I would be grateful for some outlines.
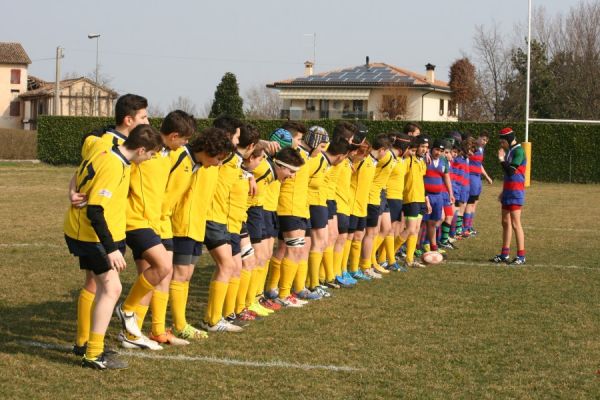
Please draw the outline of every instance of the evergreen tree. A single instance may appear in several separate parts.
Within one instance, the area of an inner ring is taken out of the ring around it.
[[[244,118],[243,109],[243,100],[239,94],[239,89],[236,76],[230,72],[224,73],[224,75],[215,92],[215,97],[210,111],[209,118],[215,118],[221,115],[226,115],[242,119]]]

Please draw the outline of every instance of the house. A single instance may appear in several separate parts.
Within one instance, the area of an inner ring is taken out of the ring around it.
[[[19,96],[27,90],[27,79],[28,81],[27,69],[31,61],[21,44],[17,43],[0,42],[0,128],[22,129],[22,119],[23,111]]]
[[[299,119],[365,119],[382,120],[397,119],[419,121],[457,121],[457,107],[451,100],[451,90],[447,82],[435,79],[435,65],[426,64],[426,71],[423,75],[383,63],[370,63],[367,56],[365,64],[317,74],[313,73],[313,62],[305,62],[305,76],[267,84],[268,88],[278,89],[283,105],[280,113],[282,118]]]
[[[56,114],[54,108],[54,98],[56,87],[56,82],[47,82],[31,75],[28,80],[27,91],[19,96],[23,104],[23,123],[24,129],[36,129],[38,116],[46,114],[50,115],[73,116],[112,116],[114,112],[114,102],[119,94],[113,90],[101,85],[96,85],[95,82],[85,77],[60,80],[59,85],[59,108]],[[96,97],[98,99],[96,111],[95,104]]]

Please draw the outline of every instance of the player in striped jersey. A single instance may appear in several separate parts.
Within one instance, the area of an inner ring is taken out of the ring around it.
[[[493,183],[492,179],[487,173],[483,165],[485,147],[489,140],[489,135],[487,131],[482,131],[478,136],[475,150],[469,158],[469,168],[470,190],[464,217],[464,231],[469,235],[478,233],[473,228],[473,222],[477,206],[482,189],[481,179],[482,175],[490,185]]]

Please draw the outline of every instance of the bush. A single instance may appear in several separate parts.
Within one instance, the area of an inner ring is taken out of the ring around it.
[[[530,140],[532,144],[532,180],[555,182],[576,182],[581,183],[600,182],[600,158],[595,155],[595,151],[600,147],[600,125],[532,124],[530,128]],[[84,133],[113,122],[111,118],[87,117],[66,117],[44,116],[39,119],[38,132],[38,155],[40,160],[52,164],[79,164],[81,140]],[[453,130],[476,133],[486,129],[490,134],[490,141],[486,154],[485,167],[490,175],[499,178],[503,175],[496,159],[496,151],[498,147],[497,132],[507,125],[512,127],[517,134],[519,140],[524,140],[524,124],[452,122],[420,122],[422,131],[436,137]],[[405,122],[397,121],[361,121],[369,130],[370,135],[386,132],[402,130]],[[285,121],[279,120],[250,120],[263,134],[265,138]],[[319,125],[331,132],[337,121],[333,120],[304,121],[307,126]],[[211,124],[211,119],[199,119],[197,128],[201,130]],[[160,127],[161,119],[152,119],[151,124],[156,127]]]
[[[8,129],[0,128],[0,142],[3,146],[0,146],[0,159],[11,160],[28,160],[37,159],[37,132],[17,129]]]

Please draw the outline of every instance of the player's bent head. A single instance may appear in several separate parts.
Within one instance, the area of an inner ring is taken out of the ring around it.
[[[305,162],[298,150],[290,147],[288,147],[283,149],[276,153],[274,157],[274,161],[276,168],[276,174],[278,179],[282,181],[293,176],[301,166],[305,164]]]
[[[282,126],[282,128],[289,131],[292,135],[293,136],[295,136],[299,134],[303,135],[309,132],[308,131],[308,130],[304,124],[300,122],[296,121],[286,121]]]
[[[205,167],[219,165],[235,148],[228,133],[221,128],[205,128],[193,142],[189,145],[194,154]]]
[[[260,139],[260,133],[258,129],[254,125],[250,124],[243,124],[240,128],[239,146],[243,148],[247,148],[252,145],[256,145]]]
[[[343,138],[348,141],[350,141],[354,135],[358,134],[358,127],[354,124],[347,121],[342,121],[337,123],[332,132],[332,141],[339,137]]]
[[[181,110],[175,110],[167,114],[162,123],[160,131],[163,135],[169,135],[176,132],[181,137],[190,138],[196,130],[196,123],[193,116]]]
[[[148,152],[151,151],[157,151],[161,149],[163,144],[160,133],[153,127],[147,124],[139,124],[130,133],[128,137],[123,144],[128,150],[136,150],[141,148]]]
[[[404,127],[404,128],[403,132],[409,135],[410,136],[417,136],[420,134],[421,128],[417,123],[409,122]]]
[[[336,165],[343,161],[344,158],[346,158],[351,150],[351,145],[348,140],[342,137],[337,137],[331,141],[326,151],[328,155],[332,157],[330,161],[331,161],[332,165]]]
[[[141,96],[133,94],[126,94],[118,98],[115,107],[115,121],[117,125],[121,125],[125,122],[125,118],[128,117],[134,119],[137,113],[141,110],[145,110],[148,106],[147,99]]]
[[[222,129],[232,135],[236,134],[236,131],[242,127],[243,122],[236,118],[226,115],[222,115],[218,117],[213,121],[213,127],[216,128]]]

